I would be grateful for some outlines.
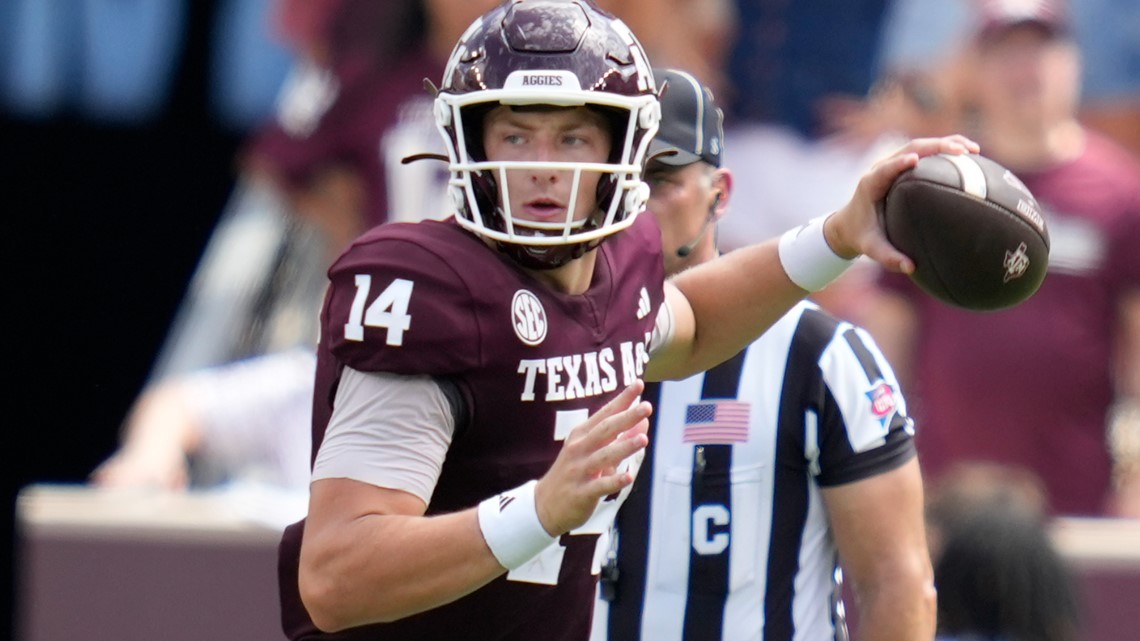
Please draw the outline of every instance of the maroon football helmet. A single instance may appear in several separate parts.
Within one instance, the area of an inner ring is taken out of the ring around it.
[[[496,242],[499,249],[524,266],[541,269],[561,266],[599,244],[605,237],[627,227],[644,208],[649,191],[641,177],[648,145],[656,130],[660,112],[651,68],[637,39],[621,21],[595,6],[591,0],[512,0],[491,11],[473,23],[458,42],[447,65],[435,104],[436,121],[448,148],[450,173],[449,188],[461,226]],[[608,163],[548,162],[489,162],[482,150],[482,119],[497,104],[512,105],[589,106],[603,112],[613,124],[613,149]],[[544,169],[574,172],[574,185],[585,171],[600,173],[596,210],[584,220],[573,220],[574,202],[570,203],[565,221],[537,222],[513,218],[506,189],[507,170]]]

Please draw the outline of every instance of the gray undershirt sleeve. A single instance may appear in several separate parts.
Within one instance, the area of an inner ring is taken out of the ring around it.
[[[408,492],[429,503],[453,434],[455,422],[447,395],[430,376],[407,376],[388,373],[365,373],[345,367],[334,403],[334,410],[314,466],[312,479],[347,478],[382,487]]]

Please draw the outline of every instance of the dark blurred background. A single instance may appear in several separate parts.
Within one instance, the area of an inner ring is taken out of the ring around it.
[[[160,67],[152,83],[137,74],[147,71],[120,67],[121,81],[139,80],[119,109],[107,109],[89,79],[106,78],[81,51],[88,33],[58,39],[76,46],[43,54],[67,83],[22,84],[6,64],[4,107],[0,112],[0,182],[4,187],[4,216],[16,226],[4,234],[6,357],[15,385],[5,426],[4,526],[1,531],[3,602],[0,630],[11,630],[16,565],[13,553],[15,497],[19,488],[29,482],[80,482],[115,447],[120,422],[145,379],[203,247],[234,183],[234,156],[248,124],[272,104],[249,83],[216,74],[222,56],[243,54],[225,29],[253,17],[233,14],[235,2],[197,0],[186,3],[167,3],[172,15],[110,16],[125,21],[148,19],[164,27],[151,42],[136,43],[135,54]],[[18,37],[16,11],[83,11],[83,2],[22,3],[0,2],[0,34],[9,45]],[[262,73],[283,73],[287,66],[286,53],[270,51]],[[135,10],[140,3],[125,3],[119,11]],[[111,69],[125,61],[103,60]],[[275,86],[281,78],[262,78]]]

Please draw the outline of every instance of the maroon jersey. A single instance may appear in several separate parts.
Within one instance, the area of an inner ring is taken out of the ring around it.
[[[642,376],[657,309],[664,300],[660,232],[649,215],[601,245],[591,287],[583,295],[565,295],[550,290],[452,221],[383,225],[364,235],[330,269],[331,286],[322,315],[313,425],[314,456],[324,437],[342,368],[413,375],[429,375],[452,382],[463,396],[466,416],[456,417],[456,430],[428,508],[428,515],[470,508],[489,497],[543,475],[557,456],[565,433],[614,397],[625,385]],[[474,639],[533,639],[538,629],[544,639],[584,640],[588,637],[596,577],[592,573],[598,535],[612,520],[617,505],[599,508],[608,515],[564,536],[552,550],[561,561],[543,563],[547,576],[508,574],[456,602],[393,623],[364,626],[332,636],[315,630],[297,595],[297,567],[302,523],[288,528],[281,546],[281,582],[284,628],[291,639],[437,639],[458,636]]]

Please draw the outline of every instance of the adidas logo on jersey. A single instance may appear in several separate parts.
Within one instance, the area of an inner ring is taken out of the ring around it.
[[[646,288],[642,287],[640,291],[636,318],[639,320],[644,319],[652,310],[649,294]]]

